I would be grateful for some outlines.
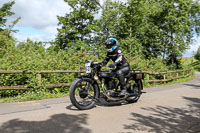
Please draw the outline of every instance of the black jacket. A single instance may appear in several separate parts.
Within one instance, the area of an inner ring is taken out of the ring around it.
[[[116,64],[117,68],[117,69],[121,69],[121,68],[129,66],[129,64],[127,60],[126,60],[122,51],[119,47],[117,48],[112,52],[107,52],[107,53],[106,57],[102,63],[103,67],[104,66],[108,63],[110,59]]]

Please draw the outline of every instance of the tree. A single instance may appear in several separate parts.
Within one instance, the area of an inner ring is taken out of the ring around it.
[[[197,1],[191,0],[167,0],[169,1],[163,0],[129,0],[125,5],[123,9],[123,13],[121,16],[120,20],[121,32],[118,33],[119,38],[131,38],[139,40],[139,43],[141,43],[143,48],[143,53],[147,59],[148,58],[157,57],[162,56],[164,60],[165,58],[169,58],[170,62],[174,64],[174,60],[182,56],[182,55],[191,43],[195,32],[199,34],[200,24],[200,5]]]
[[[11,2],[6,3],[1,7],[0,8],[0,55],[2,56],[8,48],[8,47],[13,46],[14,39],[11,34],[12,32],[16,32],[16,30],[12,30],[12,29],[16,23],[21,19],[19,18],[18,18],[11,23],[13,24],[7,25],[6,26],[7,18],[8,17],[14,15],[15,13],[10,11],[12,6],[16,3],[13,1]]]
[[[3,5],[0,9],[0,30],[2,30],[2,27],[5,26],[6,26],[7,18],[8,17],[14,15],[14,13],[10,11],[12,6],[16,3],[13,1],[11,2],[10,2],[3,4]]]
[[[121,31],[123,32],[118,32],[118,36],[120,36],[120,38],[125,38],[129,39],[136,40],[137,44],[133,43],[129,45],[134,45],[130,47],[140,46],[139,47],[141,48],[135,48],[138,49],[142,49],[142,51],[141,53],[147,58],[156,57],[160,54],[158,49],[160,48],[160,44],[159,41],[156,41],[158,37],[157,36],[159,35],[157,27],[151,23],[150,19],[150,14],[153,14],[159,10],[153,7],[155,7],[157,3],[154,3],[154,5],[151,1],[143,0],[129,0],[122,9],[123,9],[123,14],[121,15],[120,24],[122,26]]]
[[[122,15],[122,10],[120,10],[121,8],[122,3],[118,1],[115,1],[108,0],[104,1],[104,2],[102,6],[102,13],[100,19],[98,21],[98,26],[99,26],[101,30],[99,34],[99,35],[102,39],[103,40],[104,40],[110,37],[114,37],[118,38],[117,35],[117,31],[121,30],[120,29],[119,21],[120,17],[121,13]]]
[[[97,0],[65,0],[71,8],[72,11],[71,12],[66,14],[64,17],[60,16],[58,16],[59,24],[57,24],[61,26],[62,27],[58,29],[58,32],[56,40],[56,45],[63,49],[71,47],[81,47],[79,46],[84,44],[83,43],[91,44],[91,43],[93,40],[95,33],[96,29],[97,31],[97,27],[95,24],[95,19],[94,15],[97,14],[100,7],[99,1]]]
[[[56,42],[61,48],[74,47],[79,43],[82,47],[84,42],[91,45],[95,42],[97,44],[103,44],[108,37],[114,37],[118,39],[121,47],[132,56],[136,56],[134,53],[142,54],[146,59],[157,58],[161,58],[166,59],[168,64],[176,63],[192,42],[193,35],[199,36],[200,30],[200,5],[198,1],[192,0],[129,0],[126,2],[122,2],[115,0],[105,0],[102,6],[99,5],[99,2],[97,0],[93,1],[89,0],[88,1],[82,0],[66,0],[71,7],[72,11],[64,17],[59,17],[59,23],[62,27],[58,29],[59,33],[58,33]],[[95,15],[101,6],[101,15],[99,19],[95,19]]]
[[[161,11],[162,17],[160,14],[159,17],[161,19],[155,20],[161,31],[162,29],[161,35],[163,36],[163,40],[162,42],[164,45],[163,49],[162,47],[163,58],[168,57],[170,62],[172,65],[177,58],[182,56],[182,55],[191,43],[192,41],[193,34],[193,30],[192,29],[196,26],[195,22],[199,12],[196,9],[196,13],[194,14],[191,12],[196,5],[197,3],[192,0],[177,0],[179,1],[173,0],[169,0],[171,1],[161,1],[159,5],[163,7],[162,13]]]
[[[200,45],[194,57],[195,59],[200,61]]]

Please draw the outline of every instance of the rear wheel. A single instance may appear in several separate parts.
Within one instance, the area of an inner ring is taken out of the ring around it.
[[[130,80],[129,78],[127,82],[128,88],[128,92],[132,94],[134,94],[134,95],[125,99],[128,103],[133,103],[138,101],[141,95],[142,89],[143,88],[142,81],[140,80],[134,80],[131,76]]]
[[[70,99],[73,105],[77,108],[81,110],[85,110],[93,108],[95,106],[95,102],[99,95],[98,87],[97,84],[92,85],[92,80],[88,78],[82,78],[84,79],[79,79],[75,80],[73,84],[71,85],[70,92]]]

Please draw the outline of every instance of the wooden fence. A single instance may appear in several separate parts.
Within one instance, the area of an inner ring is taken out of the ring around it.
[[[174,81],[172,80],[183,78],[188,77],[192,75],[193,71],[192,69],[186,69],[182,70],[169,71],[165,72],[152,72],[144,71],[142,72],[146,74],[146,81],[149,83],[161,82],[165,82]],[[162,78],[156,79],[156,76],[164,77]]]
[[[180,70],[164,72],[157,72],[139,71],[132,71],[136,73],[141,73],[141,72],[145,74],[145,82],[149,83],[168,82],[176,79],[183,78],[187,77],[192,75],[192,69],[186,69],[184,70]],[[0,74],[36,74],[36,77],[38,82],[38,86],[43,87],[45,86],[41,86],[42,80],[42,74],[62,73],[76,73],[81,74],[79,73],[83,73],[86,71],[76,70],[64,70],[46,71],[48,70],[42,71],[32,71],[14,70],[7,71],[5,70],[0,70]],[[32,88],[34,88],[33,87],[21,85],[17,86],[0,86],[0,90],[26,90]],[[57,88],[66,86],[70,86],[71,83],[60,83],[56,84],[50,84],[44,87],[47,88]],[[159,77],[159,79],[156,78]]]

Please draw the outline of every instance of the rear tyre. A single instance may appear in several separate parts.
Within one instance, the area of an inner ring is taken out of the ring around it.
[[[99,90],[97,84],[92,85],[92,80],[88,78],[81,78],[83,79],[78,79],[74,81],[70,88],[70,99],[73,105],[80,110],[87,110],[93,108],[95,106],[95,102],[99,95]]]
[[[128,91],[130,92],[128,93],[134,93],[135,95],[131,97],[126,98],[125,100],[129,103],[134,103],[138,101],[141,95],[142,90],[143,88],[142,81],[140,80],[135,80],[131,77],[127,82],[129,87]]]

